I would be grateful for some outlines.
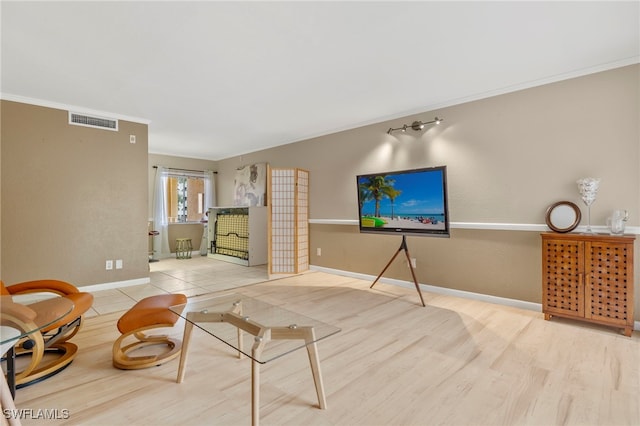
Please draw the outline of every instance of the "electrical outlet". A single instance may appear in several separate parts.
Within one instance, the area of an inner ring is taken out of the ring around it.
[[[117,259],[115,264],[115,268],[118,269],[122,269],[123,267],[123,260],[121,259]]]
[[[113,261],[111,260],[106,260],[105,269],[108,270],[112,270],[113,268]]]
[[[411,264],[413,268],[416,268],[417,266],[416,262],[416,258],[411,258]]]
[[[322,253],[320,252],[322,252],[321,248],[317,248],[316,252],[317,256],[321,256]]]

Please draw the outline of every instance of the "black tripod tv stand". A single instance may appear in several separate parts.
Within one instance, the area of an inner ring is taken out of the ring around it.
[[[418,283],[412,263],[406,241],[406,235],[402,234],[402,241],[400,246],[389,262],[387,264],[382,271],[371,285],[370,288],[374,288],[373,287],[392,263],[401,251],[404,251],[406,256],[415,286],[421,301],[423,307],[426,306]]]

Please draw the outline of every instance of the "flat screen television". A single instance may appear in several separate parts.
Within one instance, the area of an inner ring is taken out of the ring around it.
[[[450,236],[447,189],[446,166],[360,175],[356,177],[358,193],[359,215],[359,227],[361,233],[384,233],[446,237]]]

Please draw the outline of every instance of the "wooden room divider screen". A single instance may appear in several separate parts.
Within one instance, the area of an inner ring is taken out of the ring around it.
[[[269,237],[269,274],[295,274],[309,270],[309,172],[298,168],[270,168],[267,175],[269,192],[268,201],[269,213],[268,217]]]

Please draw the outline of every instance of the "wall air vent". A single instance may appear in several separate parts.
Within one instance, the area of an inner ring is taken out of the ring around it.
[[[118,120],[104,117],[91,116],[84,114],[74,113],[69,110],[69,124],[102,129],[114,131],[118,131]]]

